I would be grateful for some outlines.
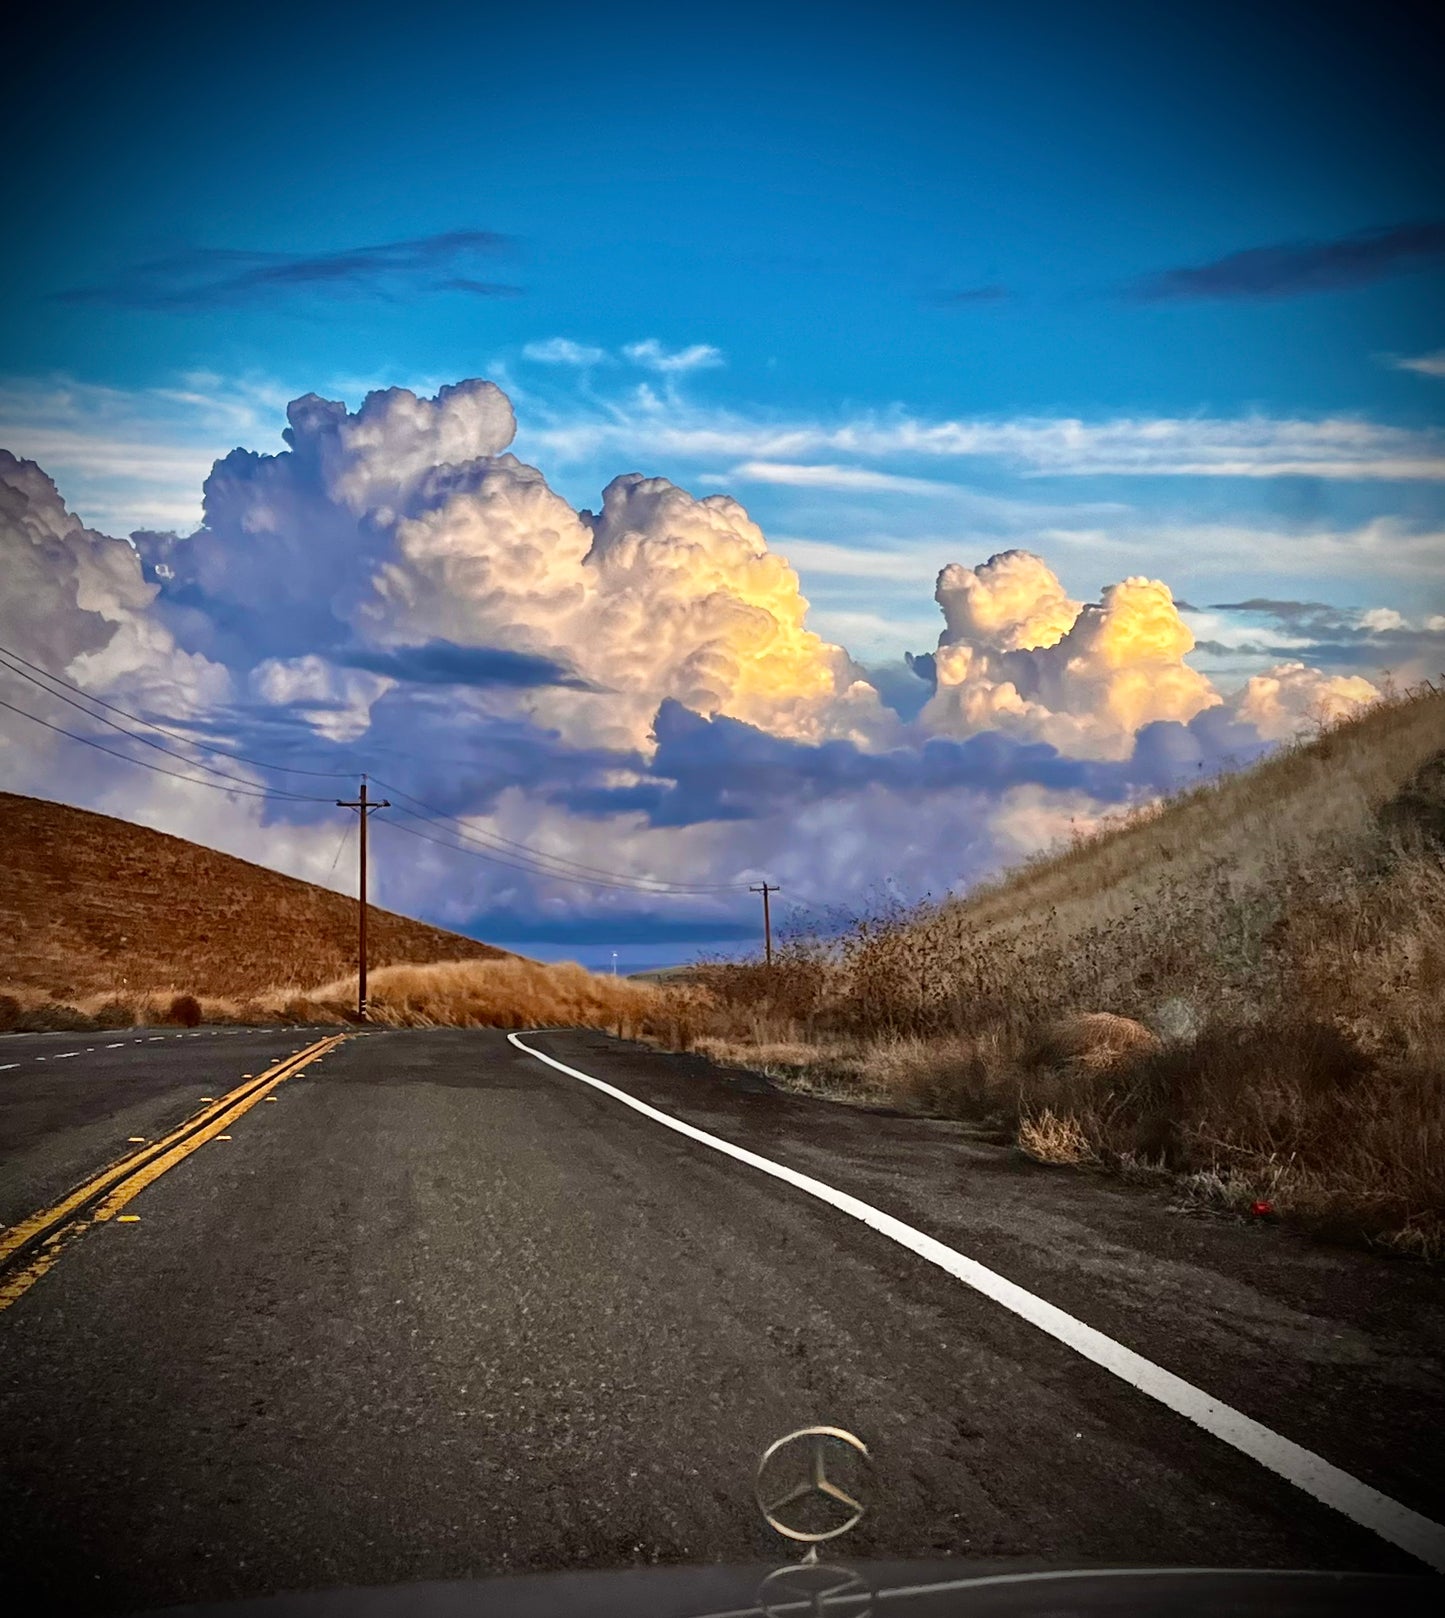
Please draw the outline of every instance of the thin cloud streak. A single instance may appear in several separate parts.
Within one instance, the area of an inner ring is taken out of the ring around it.
[[[1394,362],[1395,368],[1434,378],[1445,378],[1445,348],[1433,352],[1413,357],[1400,358]]]
[[[735,411],[694,405],[675,397],[663,401],[642,391],[591,415],[555,412],[526,429],[526,442],[555,461],[581,461],[604,455],[726,459],[745,464],[796,464],[817,455],[886,459],[895,457],[994,459],[1012,470],[1035,475],[1187,476],[1259,478],[1306,476],[1336,480],[1445,481],[1445,431],[1391,427],[1355,417],[1297,418],[1139,417],[1090,422],[1077,418],[1029,417],[928,421],[897,411],[864,415],[840,422],[809,420],[762,422]]]
[[[1274,244],[1237,251],[1204,264],[1166,269],[1137,281],[1130,292],[1137,301],[1156,302],[1210,299],[1260,299],[1356,289],[1398,275],[1445,262],[1445,219],[1365,230],[1331,240]]]
[[[511,239],[493,231],[471,229],[314,255],[233,249],[196,248],[128,268],[106,282],[56,293],[57,302],[156,312],[188,313],[254,304],[300,292],[323,291],[333,294],[388,296],[399,290],[463,291],[483,296],[516,296],[520,287],[471,277],[464,272],[481,257],[491,257],[513,245]]]
[[[849,492],[874,491],[948,496],[968,493],[954,485],[940,481],[903,476],[864,468],[822,464],[808,464],[749,461],[740,464],[718,478],[718,482],[757,483],[811,489],[819,489]]]

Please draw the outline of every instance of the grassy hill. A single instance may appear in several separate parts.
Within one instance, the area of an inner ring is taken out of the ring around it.
[[[1423,687],[1284,749],[1252,768],[1135,812],[967,897],[887,917],[861,917],[847,937],[792,942],[774,967],[711,968],[704,978],[717,1000],[710,1049],[811,1087],[991,1121],[1039,1159],[1170,1175],[1226,1207],[1293,1213],[1418,1252],[1445,1256],[1445,689]]]
[[[26,1005],[41,999],[73,1003],[170,989],[243,1002],[305,989],[355,972],[358,906],[346,896],[154,830],[58,803],[0,792],[0,989]],[[369,906],[369,959],[373,968],[398,963],[503,959],[507,953],[485,943]]]

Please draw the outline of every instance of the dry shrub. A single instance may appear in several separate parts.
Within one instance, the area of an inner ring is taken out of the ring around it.
[[[15,1030],[22,1011],[21,1002],[13,996],[8,994],[0,994],[0,1032]]]
[[[44,1032],[51,1031],[80,1032],[93,1031],[96,1025],[92,1019],[73,1006],[54,1001],[44,1001],[40,1005],[21,1011],[13,1024],[15,1032]]]
[[[136,1020],[135,1007],[127,1001],[116,998],[101,1001],[92,1015],[97,1028],[103,1030],[111,1030],[135,1027]]]
[[[193,994],[183,993],[172,998],[166,1013],[166,1021],[193,1029],[201,1024],[203,1017],[201,1004]]]

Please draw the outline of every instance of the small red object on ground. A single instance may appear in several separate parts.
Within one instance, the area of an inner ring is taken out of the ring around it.
[[[1250,1210],[1253,1216],[1262,1217],[1274,1214],[1274,1204],[1268,1200],[1261,1199],[1253,1202]]]

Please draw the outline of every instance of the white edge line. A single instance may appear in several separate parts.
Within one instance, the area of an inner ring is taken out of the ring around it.
[[[608,1095],[657,1122],[820,1199],[932,1263],[1309,1494],[1438,1571],[1445,1572],[1445,1527],[1410,1509],[1201,1390],[995,1272],[898,1219],[853,1196],[668,1115],[618,1089],[524,1044],[518,1033],[508,1033],[509,1042],[532,1057]]]

